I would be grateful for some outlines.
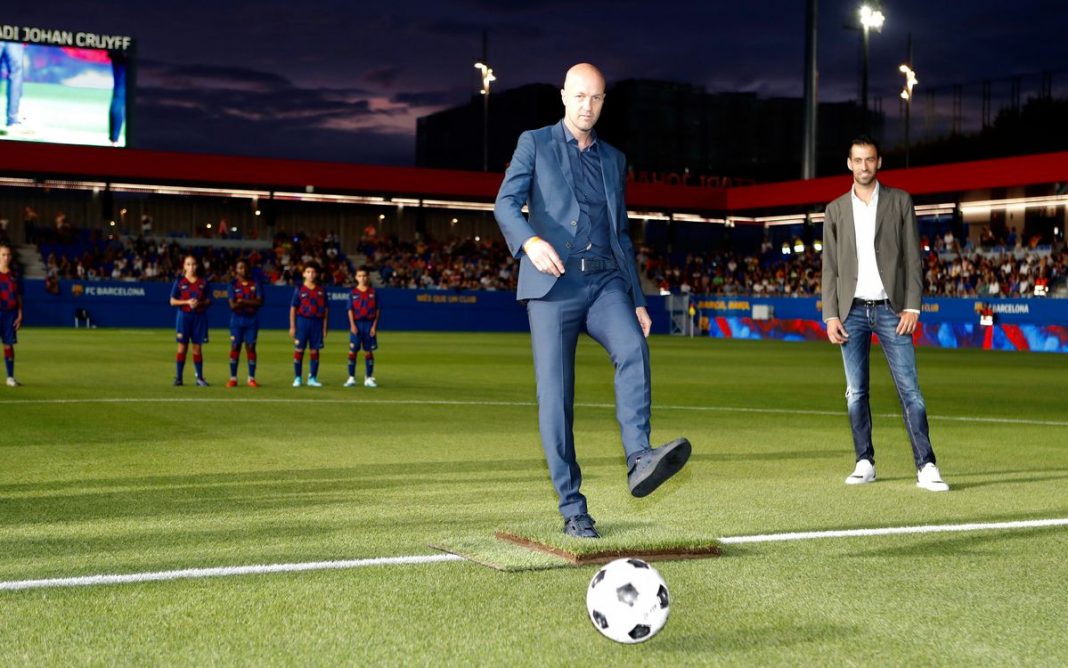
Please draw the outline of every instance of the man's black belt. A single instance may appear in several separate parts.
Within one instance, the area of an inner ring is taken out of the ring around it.
[[[577,266],[580,272],[586,274],[599,273],[613,271],[617,268],[615,261],[581,257],[583,258],[570,258],[568,264]]]
[[[871,307],[889,305],[889,299],[877,300],[868,300],[857,298],[853,300],[853,305]]]

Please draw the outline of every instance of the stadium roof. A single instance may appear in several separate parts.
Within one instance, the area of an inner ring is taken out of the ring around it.
[[[499,173],[364,165],[66,145],[7,141],[0,143],[0,184],[16,185],[12,180],[95,182],[101,186],[122,182],[219,189],[240,189],[246,194],[292,191],[293,199],[305,194],[373,196],[384,203],[401,199],[492,203],[503,176]],[[843,160],[843,175],[724,189],[635,182],[628,186],[627,201],[629,208],[676,212],[688,211],[732,214],[826,203],[849,189],[849,177]],[[918,196],[1045,184],[1068,181],[1068,151],[880,172],[880,180]]]

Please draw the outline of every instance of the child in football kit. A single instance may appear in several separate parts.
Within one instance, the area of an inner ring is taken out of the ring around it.
[[[6,384],[11,387],[17,387],[21,384],[14,378],[14,367],[15,361],[14,346],[17,342],[17,332],[21,326],[23,314],[23,306],[20,282],[12,267],[13,259],[12,247],[5,244],[0,244],[0,339],[3,345],[3,353],[7,377]]]
[[[171,290],[170,305],[177,307],[176,326],[176,337],[177,345],[175,386],[183,386],[183,376],[187,351],[191,344],[196,377],[196,386],[208,387],[203,372],[202,344],[208,343],[208,333],[207,310],[211,301],[210,287],[206,281],[200,277],[200,262],[194,255],[186,255],[183,261],[183,275],[176,280]]]
[[[245,347],[248,369],[248,387],[259,387],[255,377],[257,357],[256,348],[259,325],[258,313],[263,304],[263,289],[261,283],[250,277],[248,261],[240,258],[235,264],[234,271],[235,277],[228,288],[228,300],[232,312],[230,323],[230,378],[227,384],[228,388],[237,387],[237,373],[242,343]]]
[[[322,387],[317,378],[319,363],[319,352],[324,346],[328,325],[328,312],[326,294],[323,288],[317,284],[319,269],[318,264],[310,261],[303,270],[303,284],[295,289],[291,303],[289,335],[294,342],[294,368],[295,376],[292,387],[300,387],[302,383],[302,369],[305,349],[310,349],[310,365],[307,383],[308,387]]]
[[[377,330],[380,314],[380,305],[374,288],[370,285],[368,267],[362,266],[357,270],[356,277],[357,285],[352,289],[348,310],[348,315],[350,326],[350,343],[348,357],[348,369],[349,377],[343,386],[352,387],[358,385],[355,374],[357,356],[361,348],[364,350],[365,370],[364,386],[371,388],[378,387],[374,375],[374,356],[373,351],[377,349]]]

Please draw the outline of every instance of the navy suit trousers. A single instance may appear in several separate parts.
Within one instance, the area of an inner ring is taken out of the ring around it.
[[[649,448],[651,398],[649,353],[646,340],[640,328],[626,280],[618,271],[582,274],[575,263],[569,262],[567,269],[544,298],[528,300],[527,307],[532,339],[539,411],[539,429],[550,475],[559,498],[559,511],[566,518],[587,512],[586,498],[580,493],[581,471],[576,458],[573,429],[574,407],[575,359],[578,336],[584,330],[607,351],[615,367],[616,416],[619,423],[625,454],[629,457]]]

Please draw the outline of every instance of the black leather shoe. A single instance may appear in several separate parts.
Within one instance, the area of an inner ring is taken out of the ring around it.
[[[679,438],[660,447],[651,450],[640,455],[633,464],[628,472],[628,484],[633,497],[643,497],[649,495],[663,483],[682,469],[691,454],[691,443],[685,438]]]
[[[565,522],[563,531],[567,535],[580,538],[599,538],[600,536],[594,527],[595,521],[589,514],[582,514],[568,518]]]

